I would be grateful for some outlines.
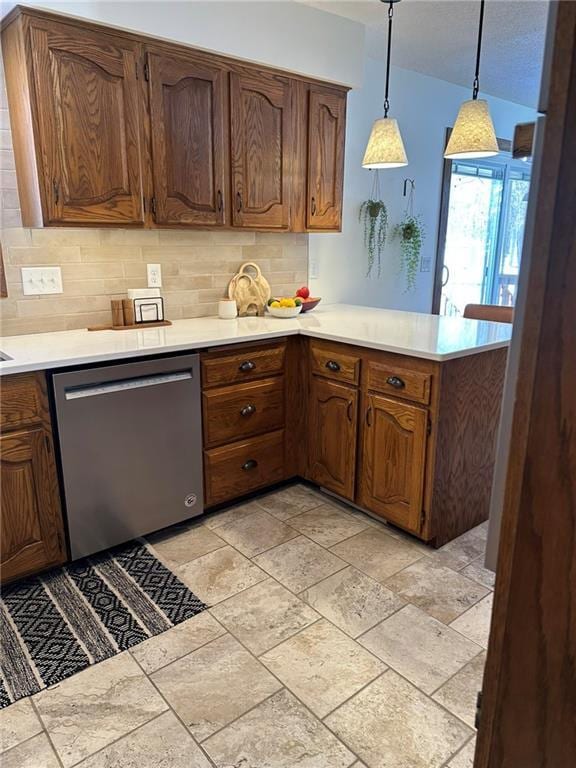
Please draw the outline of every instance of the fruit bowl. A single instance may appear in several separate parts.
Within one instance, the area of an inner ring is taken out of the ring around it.
[[[302,307],[302,311],[305,312],[311,311],[313,309],[320,303],[321,299],[320,297],[310,297],[303,300]]]
[[[267,307],[268,311],[272,316],[280,318],[293,318],[297,316],[303,309],[303,305],[292,307],[275,307],[269,306]]]

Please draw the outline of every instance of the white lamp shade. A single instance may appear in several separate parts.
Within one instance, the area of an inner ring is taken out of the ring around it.
[[[497,155],[499,151],[497,140],[488,105],[485,100],[472,100],[464,101],[461,106],[444,155],[445,159],[468,159],[488,157]]]
[[[372,169],[392,168],[406,166],[408,161],[397,121],[392,118],[382,118],[375,121],[373,125],[362,163],[363,168]]]

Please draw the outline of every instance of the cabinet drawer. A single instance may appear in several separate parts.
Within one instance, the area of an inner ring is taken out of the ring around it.
[[[310,342],[311,368],[311,372],[331,379],[357,385],[359,381],[360,365],[360,357],[314,342]]]
[[[206,504],[210,506],[248,493],[259,488],[281,481],[284,477],[284,431],[282,430],[264,436],[205,451],[205,468]]]
[[[204,387],[222,386],[256,379],[281,373],[284,368],[285,344],[261,347],[255,347],[227,354],[214,353],[201,357],[202,375],[202,382]]]
[[[210,447],[279,429],[284,426],[284,376],[271,379],[209,390],[203,393],[203,418],[205,447]]]
[[[368,365],[367,380],[367,387],[370,391],[374,391],[396,396],[408,400],[427,405],[430,404],[431,374],[400,367],[390,364],[370,361]]]
[[[40,375],[30,374],[3,376],[1,381],[2,399],[0,413],[0,425],[3,431],[35,424],[42,422],[45,411],[45,397],[42,387],[42,382]]]

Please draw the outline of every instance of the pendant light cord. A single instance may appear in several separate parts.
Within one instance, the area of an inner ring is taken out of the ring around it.
[[[482,39],[484,15],[485,0],[481,0],[480,5],[480,13],[477,48],[476,63],[475,75],[473,85],[473,100],[477,100],[479,89],[479,76],[481,52]]]
[[[391,51],[392,30],[393,10],[393,2],[390,0],[388,12],[388,41],[387,56],[386,75],[385,88],[384,111],[384,117],[387,118],[389,109],[389,85],[390,73]]]

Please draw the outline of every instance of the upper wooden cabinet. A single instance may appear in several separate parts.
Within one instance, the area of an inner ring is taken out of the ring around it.
[[[312,85],[309,92],[308,129],[308,170],[307,181],[308,201],[306,220],[308,230],[339,230],[341,226],[343,185],[346,100],[345,93]]]
[[[178,224],[223,225],[229,207],[228,164],[224,137],[226,86],[226,70],[218,64],[191,56],[170,55],[152,50],[148,53],[146,74],[149,80],[153,182],[154,194],[153,214],[157,224]]]
[[[303,78],[124,31],[19,6],[6,18],[2,31],[2,45],[22,218],[24,226],[74,226],[217,227],[302,231],[339,230],[341,223],[346,89],[309,82]]]
[[[290,219],[291,168],[292,156],[291,117],[291,83],[288,78],[257,72],[244,74],[231,73],[231,143],[233,206],[233,224],[242,226],[287,229]]]
[[[45,217],[48,223],[143,224],[143,209],[140,142],[141,108],[137,84],[138,44],[89,30],[72,30],[68,25],[34,19],[31,23],[30,34],[39,140],[42,150]]]

